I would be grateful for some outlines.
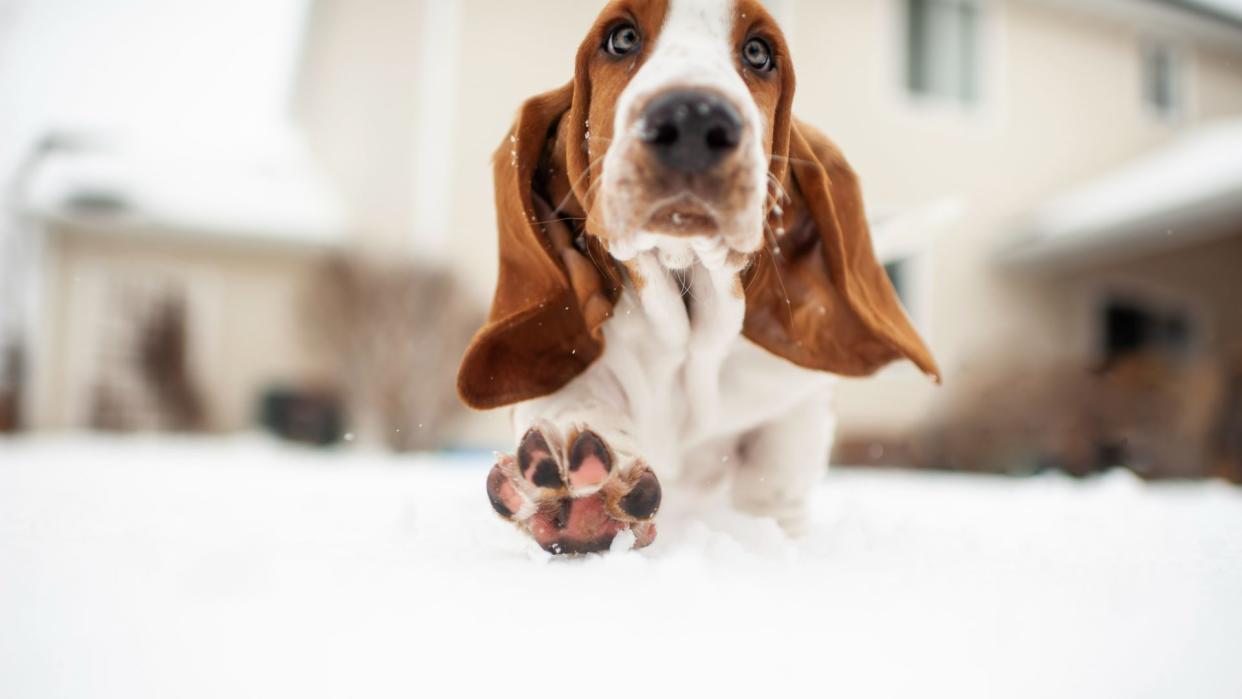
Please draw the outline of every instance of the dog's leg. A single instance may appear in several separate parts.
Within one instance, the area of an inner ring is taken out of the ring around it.
[[[710,437],[723,421],[721,411],[722,367],[742,331],[745,309],[743,291],[736,271],[729,268],[711,268],[700,266],[691,270],[690,286],[692,314],[685,374],[686,397],[693,407],[690,413],[692,419],[687,426],[687,444],[695,444]]]
[[[560,555],[608,550],[621,532],[631,532],[635,548],[649,545],[657,535],[654,522],[662,497],[661,485],[653,470],[640,457],[629,412],[628,397],[607,366],[601,362],[554,395],[517,405],[514,413],[517,448],[515,456],[502,455],[488,477],[487,491],[494,510],[526,531],[543,549]]]
[[[812,490],[826,472],[835,424],[830,411],[830,396],[825,392],[804,400],[786,414],[763,425],[744,436],[739,446],[741,461],[735,473],[733,500],[739,509],[758,515],[772,517],[790,534],[799,534],[804,531],[807,520],[807,501]]]

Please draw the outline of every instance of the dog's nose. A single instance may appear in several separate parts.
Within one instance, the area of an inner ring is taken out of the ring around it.
[[[692,90],[668,92],[653,99],[643,111],[640,137],[653,151],[662,163],[673,169],[689,173],[703,172],[709,170],[737,148],[742,130],[742,121],[737,109],[725,99],[711,93]]]

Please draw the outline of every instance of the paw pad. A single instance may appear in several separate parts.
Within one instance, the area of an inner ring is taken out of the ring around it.
[[[552,455],[552,451],[542,434],[536,430],[531,430],[524,437],[518,451],[519,471],[524,478],[537,487],[542,488],[559,488],[564,485],[556,461]]]
[[[628,515],[640,520],[651,519],[657,512],[662,500],[662,490],[655,474],[646,470],[640,477],[628,494],[620,500],[620,506]]]
[[[598,485],[607,479],[612,469],[612,457],[607,447],[599,437],[589,430],[583,432],[576,438],[570,451],[569,472],[568,476],[570,484],[574,486],[587,486]]]

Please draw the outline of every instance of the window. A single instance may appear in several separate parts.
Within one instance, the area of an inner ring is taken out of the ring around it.
[[[1142,97],[1144,105],[1156,116],[1163,119],[1174,119],[1182,115],[1184,102],[1183,62],[1178,52],[1168,44],[1152,42],[1144,45],[1141,52]]]
[[[980,68],[979,70],[981,8],[978,0],[905,0],[906,12],[906,87],[912,95],[942,99],[966,105],[976,103],[979,98]]]
[[[1133,355],[1155,355],[1173,362],[1185,359],[1193,346],[1193,332],[1191,320],[1187,314],[1176,309],[1162,309],[1129,299],[1113,298],[1106,303],[1102,311],[1103,339],[1103,353],[1106,366]]]
[[[933,334],[930,317],[932,296],[934,291],[929,272],[928,257],[922,253],[901,254],[882,261],[884,270],[895,291],[902,308],[911,322],[925,341],[933,343]],[[913,365],[906,363],[896,363],[887,371],[888,374],[894,376],[909,376]]]
[[[903,308],[916,327],[925,334],[929,331],[928,315],[928,302],[931,294],[930,281],[927,275],[927,267],[923,258],[919,254],[890,260],[884,264],[884,269],[894,289]]]
[[[910,273],[908,260],[900,260],[887,263],[884,265],[884,269],[890,281],[903,305],[909,310],[911,302],[910,293]]]

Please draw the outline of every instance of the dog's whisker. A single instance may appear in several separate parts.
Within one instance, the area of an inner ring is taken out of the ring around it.
[[[602,162],[606,154],[604,154],[588,162],[588,164],[575,180],[571,184],[568,192],[561,202],[554,207],[554,212],[559,211],[565,206],[574,195],[574,189],[581,184],[584,178],[589,177],[595,166]]]
[[[776,199],[775,203],[779,204],[783,202],[792,201],[782,183],[769,171],[767,177],[770,188],[774,188],[776,191],[772,196]]]
[[[790,324],[790,328],[793,326],[792,301],[780,271],[780,266],[777,254],[779,244],[775,234],[770,225],[764,222],[764,231],[770,241],[770,246],[764,246],[768,253],[785,301]]]
[[[682,296],[687,297],[692,301],[696,300],[693,291],[696,272],[696,266],[691,266],[689,269],[689,274],[684,275],[684,287],[682,290]]]
[[[591,200],[598,189],[603,183],[602,179],[595,179],[588,187],[584,195],[586,199]],[[595,207],[591,206],[586,212],[588,216],[584,219],[584,223],[589,224],[594,223],[603,228],[603,222],[598,219],[594,211]]]

